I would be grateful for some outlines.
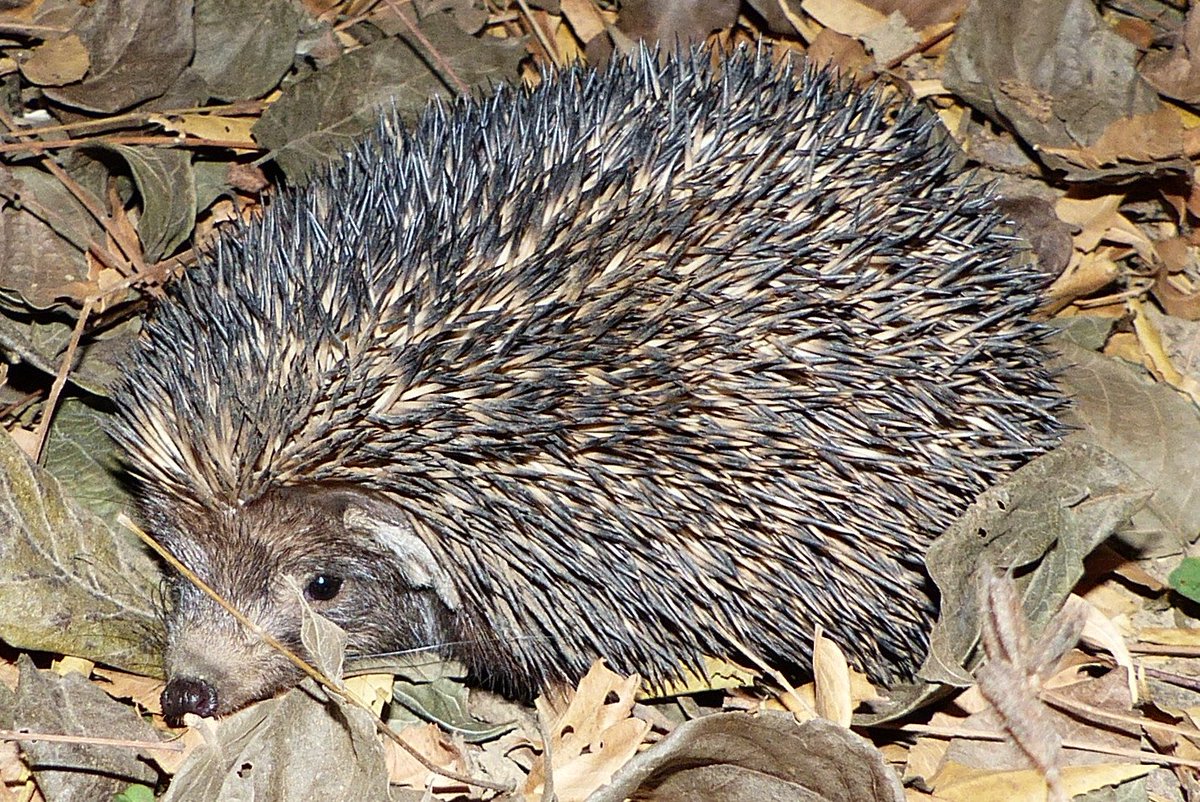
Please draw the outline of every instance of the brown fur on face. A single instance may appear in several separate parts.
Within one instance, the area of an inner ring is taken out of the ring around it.
[[[369,528],[348,526],[346,521],[376,520],[387,505],[354,491],[283,488],[238,509],[203,514],[184,507],[153,515],[161,541],[174,555],[232,606],[301,657],[307,657],[299,636],[304,604],[341,626],[348,633],[350,653],[372,654],[436,646],[454,639],[449,611],[436,591],[418,586],[430,566],[413,567],[419,558],[400,563],[391,543],[381,542]],[[299,669],[184,577],[174,577],[168,614],[165,658],[168,680],[189,679],[202,681],[217,692],[217,715],[229,712],[295,684],[303,677]],[[305,589],[316,575],[335,576],[343,582],[340,591],[329,601],[306,598]]]

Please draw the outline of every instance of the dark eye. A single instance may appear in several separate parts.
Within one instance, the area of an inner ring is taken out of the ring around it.
[[[343,584],[342,578],[327,574],[318,574],[311,579],[305,588],[305,596],[312,601],[328,601],[334,598],[339,592]]]

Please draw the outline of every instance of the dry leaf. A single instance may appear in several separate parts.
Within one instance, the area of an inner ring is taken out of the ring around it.
[[[848,728],[852,718],[853,703],[851,697],[850,670],[845,656],[833,641],[825,637],[818,631],[814,639],[813,665],[816,711],[821,717]]]
[[[460,774],[470,774],[469,765],[461,748],[455,744],[452,737],[433,724],[422,724],[401,729],[398,734],[408,745],[436,766]],[[461,791],[465,790],[459,783],[432,773],[406,750],[389,739],[383,743],[389,783],[420,789],[431,787],[439,791]]]
[[[71,33],[57,39],[49,39],[42,44],[34,48],[30,57],[20,62],[21,73],[32,83],[44,86],[60,86],[80,80],[86,75],[90,62],[88,51],[77,34]]]
[[[608,782],[612,775],[632,757],[650,730],[649,723],[631,716],[640,680],[637,676],[624,678],[605,668],[602,661],[597,661],[583,679],[563,711],[556,715],[547,697],[539,697],[537,707],[551,739],[539,762],[532,769],[523,790],[526,799],[541,799],[546,789],[546,756],[550,756],[553,787],[558,802],[582,802],[588,795]]]

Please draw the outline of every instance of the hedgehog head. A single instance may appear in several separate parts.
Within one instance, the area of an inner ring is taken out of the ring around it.
[[[152,515],[152,524],[163,546],[254,625],[301,658],[310,658],[300,638],[305,607],[344,628],[350,654],[377,654],[429,647],[453,640],[453,613],[460,605],[456,589],[428,549],[386,505],[355,491],[317,488],[282,488],[241,507],[198,511],[184,508],[169,515]],[[174,720],[187,711],[206,715],[227,713],[293,684],[303,677],[299,669],[260,635],[242,624],[187,577],[175,576],[169,580],[169,613],[164,661],[170,680],[163,695],[165,715]]]

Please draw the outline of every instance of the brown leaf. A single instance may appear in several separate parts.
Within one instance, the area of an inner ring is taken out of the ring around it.
[[[78,36],[74,34],[69,34],[61,38],[51,39],[34,48],[29,58],[20,63],[21,72],[31,83],[44,86],[59,86],[77,81],[83,78],[89,67],[88,51]]]
[[[47,4],[37,22],[49,26],[63,26],[79,36],[89,53],[90,67],[83,81],[46,89],[44,94],[59,103],[88,111],[111,113],[157,97],[167,91],[191,61],[194,54],[192,0],[97,0],[75,6],[65,3]]]
[[[1130,164],[1150,164],[1161,170],[1172,166],[1182,174],[1190,174],[1191,170],[1186,160],[1196,145],[1192,132],[1185,128],[1182,118],[1176,111],[1165,106],[1148,113],[1114,120],[1090,146],[1071,148],[1045,146],[1042,151],[1060,157],[1070,163],[1090,171],[1101,171],[1107,168],[1119,166],[1124,169]]]
[[[1153,87],[1168,97],[1189,103],[1200,101],[1200,6],[1193,5],[1189,8],[1183,29],[1178,32],[1178,38],[1172,50],[1148,52],[1140,65],[1140,72]]]
[[[539,763],[535,764],[525,784],[525,795],[537,796],[547,787],[545,759],[550,758],[554,792],[559,802],[581,801],[609,780],[615,771],[626,764],[635,753],[650,730],[650,724],[631,715],[640,681],[637,676],[624,678],[607,669],[599,660],[584,677],[564,710],[556,715],[548,697],[538,699],[538,711],[544,721],[553,721],[547,727],[551,740]]]
[[[711,32],[731,26],[737,19],[739,4],[736,0],[633,0],[622,5],[617,26],[631,38],[652,44],[658,43],[668,50],[677,45],[702,42]]]
[[[849,666],[843,653],[833,641],[825,637],[818,631],[814,644],[813,665],[816,711],[821,717],[848,728],[852,717],[851,682]]]
[[[818,799],[827,802],[900,802],[904,797],[898,778],[876,749],[851,731],[818,718],[798,725],[789,715],[729,713],[706,716],[681,725],[659,744],[639,755],[612,778],[612,783],[589,798],[588,802],[621,802],[630,797],[657,802],[704,800],[711,802],[764,802],[772,800]]]
[[[433,724],[422,724],[404,728],[398,734],[413,749],[438,767],[459,774],[470,774],[470,767],[462,750],[449,735]],[[463,790],[461,784],[433,774],[406,750],[390,740],[384,743],[389,780],[392,784],[424,789],[432,782],[435,789],[442,791],[453,789]]]
[[[864,4],[877,10],[886,16],[898,11],[913,29],[923,30],[932,26],[953,21],[960,15],[967,5],[966,0],[859,0]]]
[[[1038,268],[1048,277],[1055,277],[1061,274],[1068,264],[1072,251],[1071,227],[1056,216],[1053,204],[1042,198],[1031,196],[1011,196],[1000,199],[998,206],[1002,213],[1012,221],[1018,233],[1028,241],[1037,257]]]
[[[564,18],[571,27],[580,41],[586,45],[590,41],[603,33],[606,27],[605,22],[594,4],[588,0],[562,0],[562,10]]]

